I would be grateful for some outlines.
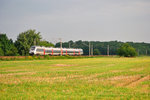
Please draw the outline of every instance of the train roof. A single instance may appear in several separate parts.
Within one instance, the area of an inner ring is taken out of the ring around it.
[[[50,48],[61,49],[56,47],[57,48],[54,47],[50,47],[38,46],[30,46],[33,47],[39,47],[46,48]],[[80,48],[61,48],[64,49],[82,49]]]

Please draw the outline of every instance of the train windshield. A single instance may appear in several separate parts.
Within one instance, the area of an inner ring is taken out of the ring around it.
[[[31,50],[35,50],[35,47],[31,47]]]

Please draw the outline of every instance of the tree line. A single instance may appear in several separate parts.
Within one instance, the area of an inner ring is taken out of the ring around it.
[[[82,48],[84,52],[84,55],[88,55],[89,53],[89,42],[90,42],[90,44],[93,49],[93,54],[96,55],[107,55],[108,45],[109,47],[109,55],[117,55],[119,53],[118,50],[124,43],[125,42],[116,41],[102,42],[98,41],[81,41],[83,40],[75,41],[75,42],[71,40],[72,41],[64,42],[62,43],[63,47],[68,48],[68,47],[75,48]],[[135,48],[135,49],[137,53],[137,55],[150,55],[150,43],[143,43],[145,42],[141,43],[127,42],[125,43],[129,44],[131,47]],[[60,47],[60,43],[56,43],[55,47]]]
[[[31,30],[28,30],[19,34],[17,37],[17,39],[14,43],[12,40],[13,39],[7,39],[9,38],[5,35],[7,34],[0,34],[0,56],[25,56],[29,55],[29,51],[30,47],[34,45],[43,46],[50,47],[54,47],[54,44],[51,43],[45,40],[42,40],[42,35],[41,37],[40,32],[36,32],[36,30],[35,30],[29,29]]]
[[[60,47],[60,42],[54,44],[48,41],[42,39],[40,32],[36,32],[36,30],[33,30],[31,29],[20,33],[17,37],[16,41],[13,42],[13,40],[8,38],[6,34],[2,33],[0,35],[0,56],[22,56],[29,55],[29,50],[31,46],[35,45],[39,46],[52,47]],[[89,42],[90,42],[90,50],[94,52],[92,53],[95,55],[107,55],[108,53],[108,45],[109,47],[109,55],[114,55],[121,54],[123,53],[118,50],[125,50],[125,46],[127,48],[129,48],[128,52],[133,50],[131,47],[135,48],[135,51],[136,49],[138,55],[150,55],[150,43],[146,43],[142,42],[143,43],[126,42],[127,44],[122,47],[122,46],[124,43],[125,42],[115,41],[104,42],[98,41],[82,41],[83,40],[74,41],[70,40],[70,41],[62,43],[63,48],[82,48],[84,52],[84,55],[88,55],[89,53]],[[122,49],[119,48],[123,47],[122,48]],[[126,53],[128,54],[130,53]]]

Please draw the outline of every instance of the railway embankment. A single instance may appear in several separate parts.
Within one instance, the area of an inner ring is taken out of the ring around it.
[[[46,55],[44,56],[0,56],[0,60],[4,61],[17,60],[37,60],[52,59],[72,59],[85,58],[89,58],[104,57],[109,57],[105,55],[98,55],[90,56],[86,55],[78,56],[71,56],[67,55],[63,56],[52,56]],[[111,57],[116,57],[116,55],[110,55],[112,56],[108,56]]]

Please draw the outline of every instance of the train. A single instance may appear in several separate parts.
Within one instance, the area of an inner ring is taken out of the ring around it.
[[[31,46],[30,51],[29,49],[29,54],[32,55],[51,55],[49,56],[55,55],[53,56],[58,55],[69,55],[74,56],[83,55],[83,49],[73,48],[57,48],[51,47],[37,46]]]

